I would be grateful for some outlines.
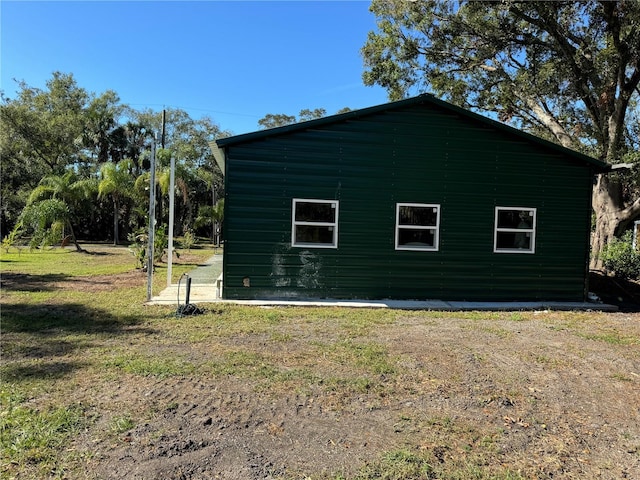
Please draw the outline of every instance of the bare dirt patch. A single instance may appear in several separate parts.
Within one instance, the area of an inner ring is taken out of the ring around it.
[[[68,290],[81,291],[91,293],[109,291],[125,287],[138,287],[146,281],[146,274],[140,270],[134,270],[129,272],[109,275],[95,275],[86,276],[68,277],[61,275],[52,275],[36,276],[10,272],[2,273],[1,288],[9,290],[33,291],[48,290]]]
[[[104,421],[123,412],[136,419],[136,427],[92,445],[89,434],[78,440],[78,448],[92,448],[97,454],[90,469],[99,478],[172,479],[352,478],[376,466],[385,452],[408,451],[429,460],[433,478],[594,478],[606,479],[640,478],[640,327],[638,315],[583,313],[466,314],[461,316],[398,312],[392,322],[354,335],[340,329],[340,318],[309,321],[302,311],[301,318],[278,322],[267,332],[208,337],[203,343],[161,342],[163,355],[175,354],[201,366],[199,374],[175,375],[164,378],[126,374],[109,384],[93,385],[77,393],[79,401],[93,403]],[[348,356],[375,345],[387,367],[369,366],[364,358]],[[214,369],[229,352],[243,352],[255,361],[227,365],[227,372]],[[224,312],[209,313],[212,329]],[[158,347],[145,345],[146,354],[158,353]],[[206,328],[208,321],[198,320],[199,328]]]
[[[30,292],[46,290],[72,290],[90,293],[114,291],[121,288],[136,287],[147,284],[147,272],[141,269],[132,269],[124,273],[76,276],[69,276],[61,274],[50,274],[32,275],[19,272],[3,272],[0,281],[0,288],[7,291],[21,291]],[[92,246],[90,251],[81,254],[83,262],[90,262],[93,257],[99,258],[111,255],[115,251],[122,255],[120,251],[108,246]],[[195,268],[200,260],[200,255],[184,252],[172,262],[176,265],[191,265]]]

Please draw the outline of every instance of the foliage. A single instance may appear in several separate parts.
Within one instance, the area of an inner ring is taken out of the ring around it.
[[[402,98],[413,89],[429,89],[453,102],[466,108],[495,112],[503,121],[514,122],[523,128],[540,132],[541,126],[560,143],[578,148],[588,148],[594,141],[600,149],[597,153],[606,157],[609,135],[614,134],[605,120],[623,120],[627,105],[640,79],[637,61],[640,57],[640,31],[636,28],[640,20],[640,6],[636,4],[585,2],[568,2],[560,4],[548,2],[449,2],[434,0],[415,2],[373,0],[371,9],[378,19],[378,31],[370,33],[362,51],[367,69],[363,75],[366,85],[379,84],[387,89],[392,100]]]
[[[5,236],[2,240],[2,248],[7,254],[11,248],[15,246],[18,240],[23,232],[23,226],[21,222],[18,222],[11,231],[10,233]]]
[[[156,229],[154,236],[154,263],[162,262],[162,259],[167,252],[168,244],[167,225],[162,225]]]
[[[26,206],[21,215],[21,222],[27,231],[31,235],[30,248],[40,248],[52,245],[61,241],[65,225],[69,217],[70,213],[68,205],[60,199],[56,198],[52,198],[32,203]]]
[[[633,248],[632,232],[628,231],[620,238],[615,239],[606,246],[602,254],[603,262],[606,268],[614,272],[619,277],[636,280],[640,278],[640,252]]]
[[[151,141],[163,126],[162,113],[149,110],[137,111],[122,103],[116,93],[110,90],[95,96],[79,86],[72,74],[56,72],[41,90],[21,81],[15,98],[8,98],[0,92],[0,153],[2,160],[0,167],[0,235],[5,236],[15,225],[30,196],[39,196],[46,191],[50,193],[53,185],[41,183],[45,177],[69,180],[70,171],[75,177],[74,182],[86,182],[97,189],[100,180],[99,196],[93,198],[58,196],[68,203],[71,213],[68,221],[75,227],[74,231],[88,239],[105,239],[113,230],[115,240],[143,226],[147,220],[148,207],[144,205],[148,197],[148,191],[132,187],[138,178],[149,173]],[[176,187],[180,194],[176,203],[176,221],[180,228],[191,225],[199,205],[210,203],[211,188],[222,196],[223,186],[222,173],[215,163],[209,144],[212,140],[230,135],[207,117],[194,119],[181,109],[167,109],[165,113],[163,148],[158,148],[158,182],[164,189],[157,199],[157,223],[167,223],[168,215],[166,198],[169,159],[174,156],[177,166]],[[199,173],[206,170],[211,178],[204,183]]]
[[[41,174],[61,174],[67,166],[77,162],[82,154],[82,146],[77,140],[82,136],[84,128],[83,113],[89,104],[90,96],[87,91],[77,85],[73,75],[55,72],[51,79],[47,81],[45,90],[32,87],[23,82],[19,83],[20,90],[16,99],[12,100],[2,97],[1,115],[2,129],[7,129],[9,133],[8,143],[2,143],[3,162],[8,161],[14,166],[24,162],[28,165],[27,171],[34,170]]]
[[[70,170],[63,175],[49,175],[43,178],[30,195],[22,217],[23,224],[34,230],[31,247],[53,244],[62,239],[61,235],[67,227],[69,234],[78,251],[82,251],[75,236],[72,220],[73,211],[78,208],[81,202],[89,196],[95,187],[95,183],[91,180],[78,179],[77,175]]]
[[[78,405],[63,406],[51,409],[34,409],[25,405],[22,399],[14,393],[6,390],[1,390],[0,397],[2,408],[0,419],[0,450],[2,458],[9,459],[18,464],[35,463],[46,465],[52,464],[58,450],[86,423],[83,408]]]
[[[148,249],[149,238],[147,229],[141,229],[128,235],[128,239],[130,243],[129,250],[136,259],[136,268],[147,269]],[[153,249],[154,259],[154,263],[160,263],[167,252],[168,246],[168,238],[166,225],[161,225],[154,233],[154,245]],[[174,250],[174,254],[179,258],[179,253]]]
[[[146,254],[148,246],[148,237],[145,229],[144,231],[131,232],[127,238],[129,242],[129,250],[136,260],[136,268],[141,269],[146,268]]]
[[[186,230],[183,235],[181,243],[182,248],[188,250],[186,251],[190,251],[192,247],[196,244],[197,240],[194,234],[193,234],[192,230]]]
[[[194,226],[197,228],[207,225],[211,225],[215,222],[221,222],[224,217],[224,200],[219,200],[215,206],[208,205],[204,205],[200,206],[195,222]]]
[[[283,114],[267,114],[257,122],[261,128],[266,129],[274,128],[325,117],[327,112],[322,108],[317,108],[313,110],[307,109],[300,110],[299,116]],[[337,112],[338,114],[350,111],[350,108],[346,107]]]
[[[224,220],[224,199],[220,199],[214,206],[208,205],[203,205],[199,207],[198,214],[194,222],[194,227],[199,228],[205,226],[212,226],[212,241],[215,241],[216,236],[219,225]]]
[[[297,117],[284,114],[267,114],[257,122],[262,128],[267,129],[279,127],[297,123]]]
[[[134,165],[132,160],[125,159],[118,163],[110,162],[103,163],[100,168],[101,179],[98,185],[98,197],[111,196],[113,203],[113,232],[114,245],[118,245],[119,235],[119,230],[118,225],[122,201],[131,198],[133,193],[132,188],[134,184],[132,173]]]

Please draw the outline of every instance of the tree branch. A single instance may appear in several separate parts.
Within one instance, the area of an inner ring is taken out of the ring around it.
[[[568,134],[564,128],[557,120],[554,116],[547,112],[545,108],[536,102],[533,98],[522,95],[519,91],[515,94],[526,104],[529,109],[534,112],[536,116],[545,127],[549,129],[562,145],[568,148],[574,148],[575,145],[572,137]]]
[[[640,198],[638,198],[629,206],[622,210],[618,212],[619,224],[618,230],[625,230],[629,223],[640,215]]]
[[[595,124],[601,129],[607,126],[600,114],[600,110],[597,106],[599,100],[596,93],[593,88],[589,86],[589,82],[594,86],[599,85],[599,78],[589,74],[589,72],[596,72],[591,61],[584,57],[583,58],[590,63],[585,67],[579,65],[576,61],[577,48],[566,39],[569,38],[576,44],[581,44],[582,40],[561,27],[554,17],[547,16],[544,20],[535,18],[527,14],[515,5],[511,4],[508,9],[516,16],[520,18],[543,31],[547,32],[555,42],[558,48],[557,49],[548,44],[547,47],[551,51],[555,50],[567,63],[572,72],[577,85],[576,91],[585,105]],[[607,137],[602,131],[602,138]],[[542,16],[542,9],[538,9]]]

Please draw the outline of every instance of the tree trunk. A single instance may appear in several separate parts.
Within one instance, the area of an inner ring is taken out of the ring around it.
[[[216,220],[212,218],[212,242],[214,246],[217,246],[217,224]],[[213,214],[215,210],[216,200],[216,193],[215,182],[216,181],[212,180],[212,212]]]
[[[113,218],[114,246],[118,246],[118,240],[119,234],[118,230],[119,214],[119,206],[117,201],[115,197],[114,197],[113,201],[113,205],[114,211]]]
[[[77,252],[83,253],[86,251],[80,247],[77,240],[73,227],[70,221],[68,219],[66,222],[68,227],[74,244]]]
[[[597,178],[593,191],[592,202],[595,218],[595,229],[592,235],[590,269],[604,270],[601,254],[606,245],[616,236],[622,234],[633,220],[640,214],[640,198],[631,205],[623,209],[619,183],[610,178],[610,174],[600,174]]]

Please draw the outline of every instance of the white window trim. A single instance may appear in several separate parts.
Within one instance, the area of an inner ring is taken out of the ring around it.
[[[439,238],[440,216],[440,204],[405,203],[396,203],[396,210],[395,235],[395,250],[408,251],[439,251]],[[407,207],[436,208],[436,226],[431,226],[401,225],[399,224],[401,207]],[[399,245],[399,237],[400,229],[404,229],[403,228],[415,230],[430,230],[434,231],[434,246],[415,246]]]
[[[292,204],[292,220],[291,243],[292,247],[311,248],[323,248],[338,249],[338,224],[339,202],[338,200],[306,199],[298,198],[294,198]],[[314,203],[331,204],[335,211],[335,222],[314,222],[296,221],[296,205],[298,202],[303,203]],[[333,240],[332,244],[301,242],[296,242],[296,226],[322,226],[333,227]]]
[[[535,254],[536,246],[537,214],[537,209],[529,207],[505,207],[495,206],[494,229],[494,244],[493,253],[508,254]],[[510,211],[512,210],[528,211],[532,212],[532,228],[526,229],[502,228],[498,228],[498,215],[499,211]],[[498,232],[521,233],[531,233],[531,248],[527,250],[523,249],[499,249],[497,246],[497,242]]]

